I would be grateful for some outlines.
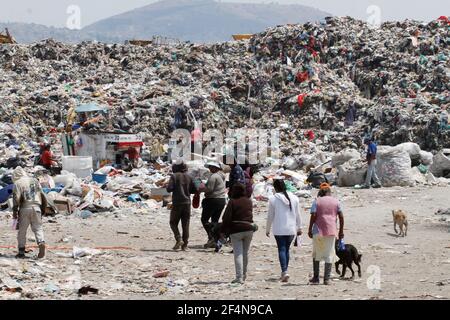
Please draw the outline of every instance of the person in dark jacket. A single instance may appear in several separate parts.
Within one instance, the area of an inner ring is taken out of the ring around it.
[[[170,215],[170,225],[175,237],[176,243],[172,250],[179,250],[180,248],[185,252],[187,249],[189,237],[189,229],[191,210],[191,194],[195,194],[197,190],[193,180],[187,172],[188,170],[187,166],[183,162],[173,165],[172,169],[173,173],[167,186],[167,191],[173,193],[172,198],[172,209]],[[181,237],[178,226],[181,219],[183,235]]]
[[[246,189],[243,184],[238,183],[233,186],[232,195],[232,199],[229,201],[222,219],[222,234],[230,235],[232,243],[234,256],[236,275],[236,279],[232,282],[241,284],[247,279],[248,253],[253,235],[253,205],[251,200],[247,196]]]
[[[253,179],[250,165],[244,172],[245,182],[246,194],[248,198],[251,198],[253,193]]]

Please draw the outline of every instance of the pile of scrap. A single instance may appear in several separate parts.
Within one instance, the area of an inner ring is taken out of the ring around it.
[[[15,44],[17,43],[15,39],[12,37],[7,28],[5,28],[5,33],[0,32],[0,44]]]

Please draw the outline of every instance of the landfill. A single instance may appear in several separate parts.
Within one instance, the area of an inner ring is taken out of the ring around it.
[[[39,137],[46,136],[58,145],[58,133],[66,127],[74,108],[81,103],[97,103],[108,107],[111,120],[99,119],[87,128],[92,131],[140,132],[148,150],[161,143],[167,143],[174,124],[175,111],[180,107],[188,108],[205,129],[221,129],[251,127],[281,130],[281,148],[284,168],[308,172],[344,149],[361,149],[363,136],[372,135],[379,145],[394,146],[411,141],[440,159],[441,150],[450,147],[450,132],[448,123],[450,38],[448,24],[439,19],[426,24],[408,20],[385,23],[379,28],[373,28],[365,23],[348,17],[332,17],[321,23],[279,26],[255,35],[250,40],[204,45],[186,43],[162,46],[109,45],[89,42],[71,45],[56,42],[50,39],[30,45],[6,44],[0,46],[0,110],[3,145],[1,159],[5,168],[28,164],[36,154]],[[431,169],[432,173],[439,176],[448,176],[449,164],[440,160],[441,167]],[[188,117],[186,127],[193,128],[193,121]],[[311,130],[315,138],[306,138]]]
[[[140,46],[86,42],[75,45],[60,43],[50,39],[34,44],[0,44],[0,215],[6,216],[11,212],[12,172],[19,165],[38,178],[50,204],[47,214],[50,223],[61,224],[71,221],[87,226],[100,219],[132,219],[136,225],[150,212],[166,216],[172,199],[164,189],[171,172],[171,162],[166,158],[171,133],[176,126],[176,115],[180,109],[187,110],[193,115],[180,125],[192,130],[197,122],[201,122],[203,129],[228,129],[241,128],[280,129],[281,160],[275,169],[269,161],[261,165],[253,177],[253,201],[261,213],[273,191],[273,178],[284,176],[288,190],[302,198],[308,206],[316,194],[315,188],[325,181],[342,188],[356,207],[361,200],[353,193],[363,185],[367,169],[363,139],[370,136],[378,143],[379,155],[377,170],[383,186],[402,194],[408,188],[444,188],[450,185],[450,126],[448,116],[450,105],[450,28],[447,22],[438,19],[429,23],[408,20],[384,23],[378,29],[349,17],[330,17],[323,23],[277,26],[255,35],[249,40],[211,44],[181,44]],[[107,108],[109,117],[95,117],[84,130],[89,132],[140,133],[144,143],[141,166],[130,170],[121,170],[111,166],[78,168],[69,166],[70,161],[64,153],[61,139],[77,105],[95,103]],[[99,289],[91,287],[95,282],[76,285],[80,296],[116,291],[126,286],[140,294],[167,295],[202,291],[198,278],[183,279],[184,271],[171,272],[169,258],[161,259],[169,263],[148,262],[128,253],[121,253],[127,266],[137,264],[142,272],[149,272],[144,281],[153,281],[150,291],[130,280]],[[67,250],[54,249],[57,259],[72,259],[74,264],[90,265],[85,261],[113,260],[107,249],[94,248],[65,236],[60,242],[73,244]],[[63,164],[62,171],[52,175],[34,163],[43,140],[51,142],[53,151]],[[19,297],[34,298],[23,293],[21,284],[7,277],[0,284]],[[43,279],[38,285],[48,297],[65,291],[60,285]],[[202,161],[187,163],[192,174],[203,179],[208,175]],[[43,264],[29,266],[28,273],[40,274],[54,267]],[[129,231],[114,230],[114,236],[127,235]]]

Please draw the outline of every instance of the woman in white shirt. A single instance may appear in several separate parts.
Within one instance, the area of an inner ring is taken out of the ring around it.
[[[289,258],[289,249],[295,237],[302,234],[301,226],[300,209],[299,201],[298,197],[286,190],[286,186],[283,180],[274,180],[274,187],[276,194],[270,197],[266,230],[266,234],[269,238],[271,229],[272,227],[277,244],[280,264],[282,272],[281,277],[281,282],[287,282],[289,278],[288,272]]]

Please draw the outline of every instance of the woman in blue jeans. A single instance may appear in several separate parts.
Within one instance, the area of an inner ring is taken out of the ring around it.
[[[275,195],[270,197],[266,230],[266,234],[269,238],[271,229],[272,229],[277,243],[279,259],[282,273],[281,274],[281,281],[286,283],[289,279],[288,269],[289,263],[289,253],[290,247],[296,235],[302,235],[299,205],[299,199],[293,194],[287,191],[283,180],[275,180],[274,183]]]
[[[246,190],[245,186],[237,182],[233,187],[231,194],[233,198],[229,201],[223,216],[222,230],[222,234],[230,235],[232,241],[235,264],[236,278],[233,283],[243,284],[247,278],[248,254],[254,230],[253,227],[253,205],[251,200],[247,196]]]

